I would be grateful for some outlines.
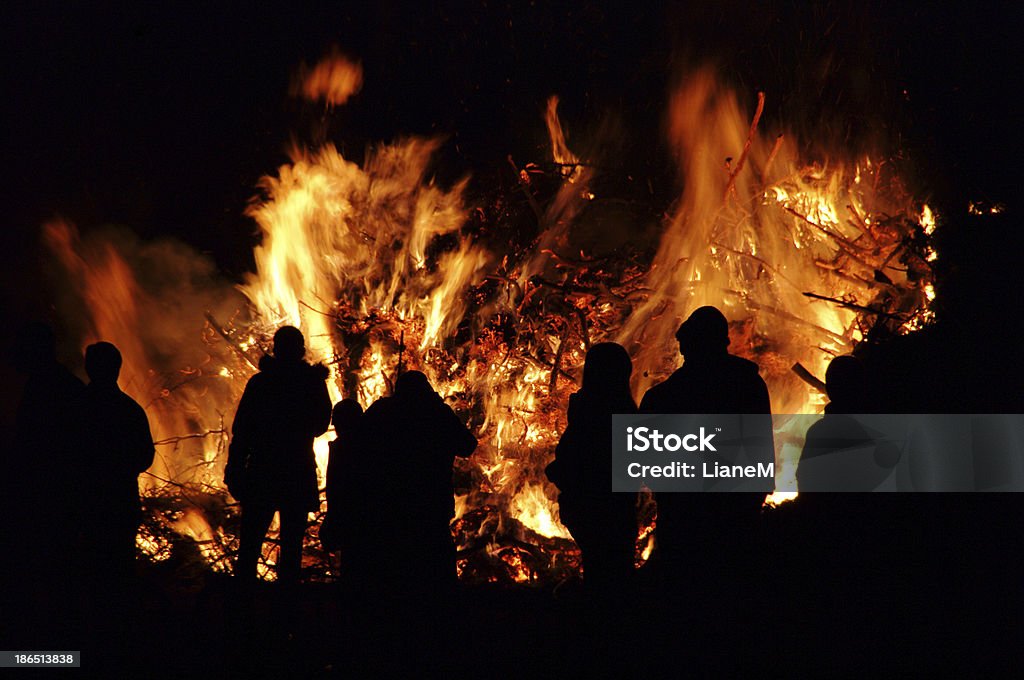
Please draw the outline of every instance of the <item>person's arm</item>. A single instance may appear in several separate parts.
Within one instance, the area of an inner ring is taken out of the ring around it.
[[[644,414],[659,413],[659,406],[657,402],[657,385],[647,390],[641,400],[638,412]]]
[[[256,418],[255,409],[258,398],[257,394],[259,390],[259,373],[248,380],[238,405],[232,424],[232,439],[246,438],[251,435]]]
[[[250,452],[248,441],[253,435],[254,420],[256,420],[255,405],[258,399],[257,394],[259,387],[259,374],[250,378],[243,392],[232,425],[232,435],[230,444],[228,448],[228,459],[225,466],[224,475],[224,480],[231,494],[236,498],[240,498],[244,491],[244,472],[247,466]]]
[[[326,432],[330,424],[332,406],[326,382],[319,382],[314,405],[312,428],[312,433],[314,437],[319,436]]]
[[[478,445],[478,441],[469,429],[463,425],[460,420],[459,424],[461,428],[460,439],[458,447],[455,451],[456,456],[461,457],[468,457],[475,451]]]
[[[750,413],[746,418],[753,420],[752,427],[748,435],[747,454],[750,459],[749,463],[756,465],[762,463],[767,465],[775,462],[774,432],[771,411],[770,398],[766,383],[758,376],[752,390],[752,399]],[[774,491],[774,480],[765,480],[762,486],[764,491],[769,493]]]
[[[555,459],[546,469],[547,476],[562,492],[571,487],[580,487],[581,468],[586,464],[585,458],[590,451],[586,443],[587,435],[582,392],[576,392],[570,396],[567,408],[567,425],[559,440],[555,450]]]
[[[554,484],[561,491],[566,487],[568,482],[567,465],[566,460],[572,456],[568,452],[570,449],[570,441],[572,437],[572,425],[570,424],[562,435],[555,449],[555,459],[545,467],[545,473],[550,482]]]
[[[155,447],[147,414],[141,406],[136,403],[137,413],[135,428],[135,443],[133,452],[135,456],[134,465],[137,475],[145,472],[153,463],[155,456]]]
[[[337,513],[340,499],[340,470],[342,466],[341,460],[342,454],[340,436],[329,444],[329,454],[326,475],[325,493],[327,504],[327,509],[330,514],[332,512]]]
[[[458,457],[468,457],[474,452],[478,445],[478,441],[450,407],[446,404],[442,404],[442,418],[444,422],[444,429],[448,434],[447,439],[451,444],[451,452]]]

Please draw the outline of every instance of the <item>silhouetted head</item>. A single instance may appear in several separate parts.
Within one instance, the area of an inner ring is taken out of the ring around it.
[[[349,431],[357,424],[363,413],[361,405],[355,399],[343,399],[334,406],[332,414],[332,422],[337,433]]]
[[[275,358],[284,361],[299,361],[303,359],[305,354],[304,338],[300,330],[292,326],[284,326],[276,331],[273,340],[274,345],[273,352]]]
[[[108,342],[98,342],[87,347],[85,351],[85,369],[91,383],[104,384],[116,384],[122,364],[122,356],[118,349],[112,344]]]
[[[424,373],[414,370],[402,373],[397,379],[395,384],[394,393],[396,397],[417,399],[436,394],[435,393]]]
[[[848,355],[834,358],[828,366],[825,377],[826,391],[831,403],[838,408],[852,412],[861,410],[866,396],[866,378],[863,366],[857,358]]]
[[[583,372],[582,387],[587,393],[596,394],[629,394],[629,383],[632,372],[632,363],[629,355],[623,346],[612,342],[605,342],[593,346],[587,351]]]
[[[56,340],[52,329],[46,324],[39,322],[33,322],[23,327],[15,340],[12,349],[12,361],[18,369],[27,372],[31,372],[56,361]]]
[[[716,354],[725,352],[729,344],[728,327],[728,322],[722,312],[712,306],[705,306],[697,309],[681,324],[676,333],[676,337],[680,346],[680,353],[684,356]]]

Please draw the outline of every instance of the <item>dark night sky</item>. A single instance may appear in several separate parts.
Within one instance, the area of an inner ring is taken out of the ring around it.
[[[673,175],[661,141],[665,94],[674,68],[711,59],[750,99],[759,88],[769,92],[765,121],[814,127],[853,146],[871,138],[902,147],[919,169],[919,179],[940,205],[963,206],[968,197],[1008,201],[1020,178],[1012,74],[1020,67],[1013,22],[996,10],[890,8],[887,3],[828,3],[817,8],[777,0],[754,8],[741,3],[651,5],[644,9],[584,2],[566,5],[495,2],[429,4],[411,10],[393,2],[337,3],[298,10],[283,4],[259,9],[203,5],[202,10],[142,3],[96,9],[86,5],[5,7],[3,20],[5,157],[3,250],[7,259],[3,301],[24,312],[36,287],[24,285],[42,265],[36,244],[39,222],[60,213],[87,229],[107,223],[124,224],[147,238],[172,233],[210,255],[232,277],[248,268],[254,227],[240,214],[259,177],[286,160],[284,150],[291,135],[310,143],[330,138],[357,159],[367,144],[406,133],[443,133],[449,140],[437,172],[455,177],[470,171],[481,193],[511,152],[521,162],[544,159],[545,136],[540,117],[547,95],[561,94],[563,118],[578,140],[612,111],[629,131],[620,162],[625,170],[654,178],[671,200]],[[325,123],[318,108],[288,98],[288,85],[300,62],[313,63],[333,44],[365,63],[364,91]]]

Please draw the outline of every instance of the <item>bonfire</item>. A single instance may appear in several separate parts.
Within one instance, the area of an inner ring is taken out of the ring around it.
[[[730,320],[731,351],[759,363],[777,414],[819,413],[823,402],[818,379],[831,357],[852,352],[858,344],[915,331],[931,321],[934,214],[902,185],[898,165],[881,157],[848,158],[834,152],[812,162],[799,156],[796,138],[763,122],[764,94],[748,112],[735,93],[706,68],[681,79],[669,105],[669,141],[678,159],[682,190],[645,237],[593,218],[619,198],[601,193],[602,175],[614,166],[595,143],[588,157],[578,156],[559,119],[557,97],[550,100],[543,117],[551,142],[549,158],[509,159],[513,189],[484,201],[468,195],[469,178],[441,187],[430,170],[441,139],[407,138],[374,146],[359,163],[343,156],[334,145],[293,149],[291,162],[264,178],[248,212],[260,232],[255,271],[233,293],[210,273],[154,283],[168,266],[166,257],[137,246],[130,257],[115,240],[85,241],[64,221],[47,225],[47,238],[87,311],[83,343],[103,339],[119,345],[125,357],[124,389],[147,409],[158,447],[158,460],[142,481],[147,515],[136,543],[149,561],[182,559],[215,571],[230,572],[238,542],[238,507],[222,483],[232,416],[240,394],[276,328],[289,323],[304,331],[311,359],[329,366],[331,399],[355,398],[365,407],[389,392],[400,367],[421,370],[481,441],[476,454],[455,464],[457,516],[452,525],[461,579],[472,582],[550,584],[579,574],[579,553],[558,516],[557,492],[542,473],[563,430],[568,397],[577,387],[586,350],[595,342],[621,342],[633,355],[636,397],[679,365],[672,333],[689,312],[702,305],[717,305]],[[362,84],[361,66],[336,53],[305,74],[294,92],[332,110],[350,99]],[[305,576],[329,580],[337,569],[316,538],[319,514],[306,536]],[[637,563],[641,566],[655,548],[655,506],[648,496],[638,507]],[[777,474],[791,481],[802,440],[782,424],[777,437]],[[330,432],[314,444],[322,486]],[[273,540],[267,543],[261,573],[273,579]],[[160,310],[162,342],[153,341],[153,308]],[[791,496],[773,493],[765,502],[776,504]]]

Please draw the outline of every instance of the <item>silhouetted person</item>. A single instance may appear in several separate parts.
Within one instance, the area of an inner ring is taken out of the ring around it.
[[[75,440],[78,428],[76,418],[84,391],[84,384],[56,359],[56,342],[52,330],[44,324],[34,323],[26,326],[16,340],[12,358],[16,367],[27,376],[16,417],[14,442],[7,470],[10,500],[17,498],[20,502],[10,508],[19,519],[29,519],[37,530],[44,532],[59,527],[66,527],[76,503],[78,444]]]
[[[640,412],[654,414],[747,414],[764,416],[746,421],[753,431],[743,431],[748,461],[754,464],[775,462],[768,389],[755,363],[728,353],[728,321],[717,308],[706,306],[696,309],[679,328],[676,335],[685,363],[663,382],[650,388],[641,401]],[[660,560],[670,581],[680,585],[679,579],[699,578],[703,589],[712,594],[716,588],[727,588],[755,558],[759,514],[765,494],[750,492],[719,492],[715,493],[662,493],[657,495],[657,541]]]
[[[343,572],[349,576],[367,572],[367,557],[372,549],[372,531],[368,519],[376,507],[380,491],[376,483],[377,477],[371,469],[372,462],[363,456],[364,447],[360,444],[363,410],[355,399],[344,399],[334,406],[332,417],[336,438],[331,442],[326,485],[327,514],[320,532],[322,544],[329,550],[341,552]]]
[[[12,364],[27,377],[17,409],[13,442],[4,455],[3,522],[5,529],[3,562],[11,577],[3,586],[10,594],[13,606],[3,617],[9,626],[18,619],[18,633],[25,633],[32,644],[49,644],[71,596],[68,590],[76,565],[73,558],[80,524],[81,485],[79,480],[78,417],[85,385],[56,360],[56,339],[49,326],[33,322],[21,330],[12,348]],[[47,640],[32,638],[33,617],[47,635]]]
[[[428,597],[431,589],[442,589],[455,583],[455,552],[449,525],[454,517],[453,466],[455,457],[468,457],[477,447],[477,440],[430,385],[425,375],[418,371],[407,371],[397,378],[393,396],[380,399],[365,412],[363,430],[380,488],[386,495],[380,506],[377,560],[380,573],[396,588],[411,588]]]
[[[852,356],[841,356],[833,359],[826,370],[826,393],[830,401],[824,408],[824,413],[856,414],[873,412],[872,404],[868,394],[867,381],[863,366],[857,358]]]
[[[561,522],[568,528],[582,553],[584,581],[588,589],[604,598],[618,595],[630,580],[634,570],[634,556],[637,533],[636,494],[612,492],[612,414],[635,414],[637,409],[630,390],[632,364],[626,349],[615,343],[602,343],[593,346],[587,353],[583,372],[582,389],[570,397],[568,409],[568,425],[557,446],[555,459],[546,469],[547,476],[559,489],[558,503]]]
[[[83,526],[84,548],[94,561],[93,570],[101,576],[116,578],[128,574],[134,561],[136,536],[142,516],[137,477],[152,465],[155,450],[148,419],[142,407],[120,389],[117,383],[122,364],[122,355],[112,343],[100,342],[87,347],[85,353],[85,369],[90,381],[85,393],[82,424],[83,484],[88,496],[82,506],[85,519]]]
[[[331,414],[331,404],[326,385],[328,370],[322,365],[310,365],[304,361],[305,349],[303,334],[294,327],[284,326],[275,333],[273,353],[260,359],[260,372],[249,379],[239,404],[232,427],[233,437],[224,477],[230,491],[242,504],[242,524],[236,573],[244,579],[254,579],[265,536],[276,510],[280,518],[280,553],[278,565],[278,580],[283,583],[296,583],[299,577],[303,542],[308,513],[319,508],[319,499],[313,441],[327,430]]]
[[[788,512],[794,516],[797,533],[785,558],[783,591],[785,601],[794,609],[795,625],[805,627],[801,635],[811,634],[835,641],[830,649],[837,652],[841,643],[853,648],[889,641],[894,632],[893,584],[898,578],[898,553],[906,553],[908,545],[903,542],[904,513],[899,510],[897,494],[868,493],[888,478],[900,455],[896,446],[877,441],[868,427],[852,415],[874,411],[863,364],[853,356],[834,357],[825,372],[827,403],[824,416],[808,429],[797,471],[799,495]]]
[[[393,675],[436,666],[450,657],[449,634],[437,635],[437,626],[459,615],[452,600],[456,597],[456,555],[450,527],[454,514],[453,466],[455,457],[468,457],[478,445],[475,438],[419,371],[408,371],[397,377],[393,396],[379,399],[366,410],[362,422],[362,471],[353,483],[365,485],[353,493],[368,504],[353,510],[354,533],[365,550],[360,550],[356,572],[347,579],[356,607],[352,638],[375,674]]]
[[[813,492],[871,491],[884,482],[890,482],[895,490],[892,469],[899,457],[899,451],[895,446],[876,441],[869,429],[851,414],[868,414],[872,410],[863,368],[859,360],[852,356],[841,356],[833,359],[826,371],[826,392],[830,400],[824,409],[825,415],[808,429],[797,472],[798,487],[802,493],[811,492],[803,501],[831,498],[834,494],[813,498]]]

